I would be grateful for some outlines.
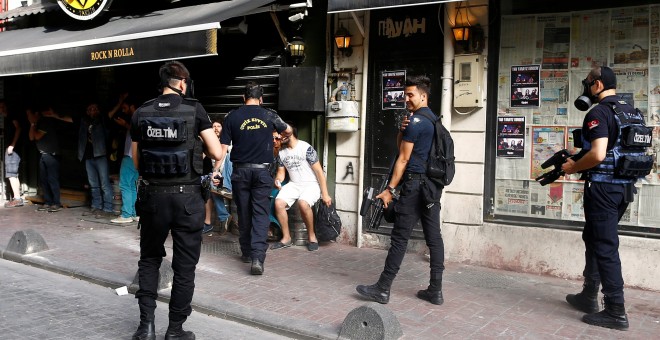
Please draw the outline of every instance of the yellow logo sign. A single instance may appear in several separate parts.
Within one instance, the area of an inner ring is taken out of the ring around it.
[[[58,0],[58,4],[66,14],[76,19],[81,20],[90,20],[98,16],[101,12],[107,8],[112,0]]]

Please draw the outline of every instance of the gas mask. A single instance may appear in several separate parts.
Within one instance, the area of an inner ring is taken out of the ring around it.
[[[180,95],[185,98],[194,98],[194,83],[192,79],[190,78],[183,78],[176,76],[171,75],[173,76],[170,77],[176,79],[181,80],[185,80],[187,86],[186,87],[186,92],[184,93],[178,89],[177,89],[173,87],[168,84],[163,85],[169,88]]]
[[[590,93],[590,87],[594,85],[596,81],[596,78],[590,82],[586,79],[582,80],[583,88],[583,93],[574,101],[574,105],[578,110],[583,111],[587,111],[597,100],[597,96]]]

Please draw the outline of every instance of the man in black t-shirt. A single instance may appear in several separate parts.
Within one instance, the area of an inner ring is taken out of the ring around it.
[[[228,147],[232,145],[230,159],[233,165],[232,182],[232,194],[237,206],[240,235],[239,239],[243,262],[251,264],[251,275],[262,275],[264,270],[263,266],[266,257],[270,205],[269,195],[273,185],[273,180],[269,171],[269,166],[273,160],[273,129],[287,136],[291,136],[291,129],[274,111],[261,107],[263,100],[263,88],[255,82],[248,82],[244,91],[244,98],[245,104],[239,108],[230,112],[225,119],[220,138],[224,155]]]

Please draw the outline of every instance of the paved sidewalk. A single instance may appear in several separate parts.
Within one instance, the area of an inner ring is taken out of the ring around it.
[[[426,287],[428,280],[428,262],[424,257],[409,253],[392,288],[390,303],[384,306],[393,311],[401,324],[405,339],[488,339],[498,337],[514,339],[621,339],[656,339],[660,333],[660,293],[626,288],[627,309],[631,326],[629,331],[623,332],[586,325],[580,321],[582,313],[572,309],[564,300],[566,294],[581,291],[581,283],[557,278],[502,271],[447,262],[443,285],[445,303],[439,307],[415,298],[416,291]],[[356,284],[370,284],[376,281],[384,263],[386,251],[374,249],[362,249],[334,243],[322,245],[318,252],[308,252],[305,247],[294,247],[268,252],[263,276],[249,276],[249,265],[240,262],[237,238],[230,234],[222,236],[205,236],[200,262],[197,268],[196,290],[193,303],[197,311],[257,326],[289,337],[306,338],[337,339],[343,319],[351,310],[364,304],[355,291]],[[83,208],[64,209],[57,213],[36,212],[34,205],[17,208],[0,209],[0,255],[2,255],[12,235],[19,230],[33,229],[43,236],[51,250],[21,257],[24,263],[82,278],[114,288],[130,284],[136,272],[139,253],[139,234],[135,223],[121,226],[111,224],[106,220],[82,220]],[[136,302],[135,308],[127,311],[135,316],[137,326],[138,310]],[[171,241],[165,245],[171,261]],[[169,290],[159,292],[165,298],[169,295]]]

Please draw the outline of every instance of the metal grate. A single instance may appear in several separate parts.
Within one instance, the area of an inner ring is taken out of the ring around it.
[[[202,253],[207,253],[217,255],[241,255],[240,247],[239,243],[234,241],[226,240],[220,240],[211,240],[213,241],[205,240],[203,241],[201,249]]]
[[[520,286],[518,281],[515,277],[481,270],[476,270],[468,268],[461,268],[461,270],[454,272],[445,272],[444,276],[444,280],[460,284],[483,288],[493,288],[510,289],[519,288]]]

